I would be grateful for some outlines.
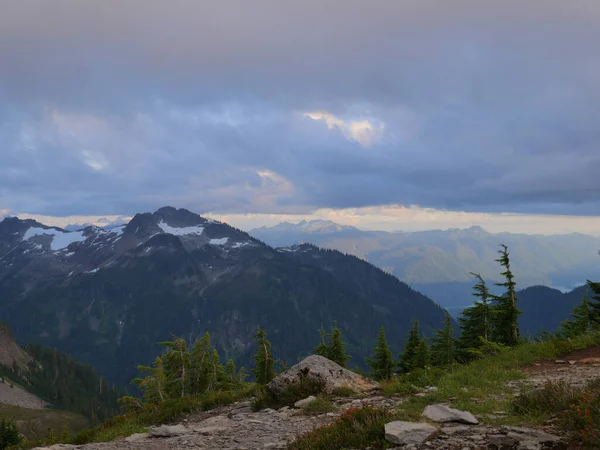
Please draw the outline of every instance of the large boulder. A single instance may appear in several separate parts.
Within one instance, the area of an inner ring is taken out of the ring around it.
[[[300,384],[304,380],[322,384],[324,392],[331,393],[337,388],[346,387],[358,392],[365,392],[377,388],[377,383],[342,367],[336,363],[326,358],[316,355],[311,355],[273,379],[267,386],[268,390],[277,395],[283,393],[288,387]]]

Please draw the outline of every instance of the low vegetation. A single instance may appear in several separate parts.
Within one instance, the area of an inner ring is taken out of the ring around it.
[[[302,406],[302,413],[309,415],[316,415],[331,412],[336,410],[335,406],[332,402],[329,396],[323,395],[319,395],[313,400]]]
[[[292,450],[360,448],[368,446],[374,449],[385,448],[389,444],[384,441],[383,426],[386,422],[397,420],[419,421],[426,405],[445,402],[456,408],[469,411],[483,418],[484,422],[498,424],[543,424],[552,412],[561,418],[559,425],[575,439],[580,440],[594,448],[598,448],[600,408],[600,382],[596,381],[580,391],[564,386],[547,387],[548,393],[528,402],[522,398],[513,405],[514,391],[508,383],[525,377],[522,370],[538,361],[555,359],[560,355],[600,344],[600,333],[582,335],[571,339],[553,339],[543,342],[528,342],[512,348],[506,347],[495,354],[464,364],[455,364],[443,370],[438,368],[417,369],[394,380],[388,380],[380,384],[383,394],[390,396],[410,396],[402,405],[401,410],[393,412],[380,410],[367,406],[360,409],[351,409],[331,425],[317,429],[303,436],[292,445]],[[496,411],[506,411],[507,415],[493,416]],[[421,396],[411,395],[421,390]],[[427,391],[432,385],[436,388]]]
[[[368,448],[376,449],[385,448],[387,444],[384,438],[384,424],[394,419],[390,412],[366,405],[362,407],[350,408],[341,415],[333,424],[319,428],[301,437],[289,446],[289,450],[332,450],[348,448]]]
[[[513,410],[515,414],[526,417],[536,417],[543,421],[547,421],[551,419],[556,419],[559,426],[574,437],[590,448],[600,448],[600,377],[587,383],[586,387],[578,388],[560,382],[556,383],[550,382],[542,389],[517,397],[513,403]]]

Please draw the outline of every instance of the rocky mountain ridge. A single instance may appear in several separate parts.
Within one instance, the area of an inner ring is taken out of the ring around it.
[[[379,326],[386,325],[394,350],[399,351],[413,319],[420,319],[424,332],[431,332],[443,323],[443,311],[430,300],[388,274],[357,258],[307,245],[275,249],[229,225],[201,217],[187,210],[164,207],[152,213],[136,214],[128,224],[106,229],[91,227],[69,232],[32,221],[9,218],[0,223],[0,317],[9,320],[14,333],[21,342],[36,342],[59,348],[92,365],[112,380],[124,385],[134,376],[136,365],[150,363],[159,350],[155,343],[175,335],[191,340],[208,330],[222,355],[243,364],[249,364],[254,328],[260,325],[268,331],[278,358],[292,363],[318,343],[318,328],[336,321],[345,332],[349,351],[356,359],[352,364],[360,364],[374,342]]]

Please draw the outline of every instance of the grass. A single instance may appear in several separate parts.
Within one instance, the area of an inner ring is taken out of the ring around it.
[[[11,405],[0,404],[0,419],[17,422],[19,430],[28,440],[38,440],[47,434],[49,428],[54,429],[56,433],[60,433],[66,427],[72,431],[77,432],[90,426],[89,420],[83,416],[77,413],[48,409],[32,409]]]
[[[357,395],[357,393],[351,388],[344,386],[336,388],[332,391],[332,395],[340,397],[353,397]]]
[[[600,344],[600,334],[583,336],[569,340],[552,340],[540,343],[530,342],[494,355],[462,365],[454,365],[444,370],[436,369],[417,370],[394,381],[382,382],[381,387],[384,394],[390,396],[405,396],[414,394],[419,388],[435,385],[437,390],[428,391],[419,396],[411,396],[403,402],[398,412],[383,411],[367,406],[359,410],[351,410],[331,425],[316,429],[298,439],[290,448],[294,450],[358,448],[370,447],[374,449],[386,449],[388,445],[384,440],[383,424],[395,420],[419,421],[426,405],[442,402],[482,417],[484,423],[519,425],[538,425],[544,423],[545,417],[531,408],[523,408],[518,414],[512,406],[514,392],[507,382],[526,378],[521,370],[539,360],[552,360],[562,354]],[[600,394],[596,398],[588,390],[585,398],[572,404],[576,406],[564,419],[565,429],[586,433],[586,440],[594,444],[593,448],[600,448],[600,441],[592,441],[600,438]],[[498,411],[504,411],[508,414],[492,418],[485,417]],[[570,396],[560,404],[570,403]],[[600,380],[595,385],[600,393]]]
[[[316,415],[320,414],[334,411],[336,408],[328,396],[320,395],[313,400],[301,407],[301,409],[304,414],[311,415]]]

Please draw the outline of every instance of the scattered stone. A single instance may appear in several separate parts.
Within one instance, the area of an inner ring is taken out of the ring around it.
[[[129,436],[124,439],[127,442],[135,442],[143,440],[149,437],[149,433],[136,433],[134,434]]]
[[[276,377],[266,387],[274,394],[280,394],[290,386],[298,384],[304,379],[315,382],[322,383],[325,392],[331,393],[337,388],[347,387],[356,392],[364,392],[372,390],[378,387],[377,383],[367,378],[361,376],[342,367],[336,363],[328,359],[318,355],[311,355]]]
[[[577,361],[573,360],[569,360],[568,362],[571,366],[572,365],[576,364]]]
[[[546,448],[560,442],[561,438],[559,437],[540,430],[530,428],[514,426],[505,426],[501,429],[507,432],[507,436],[516,439],[520,442],[520,447],[527,450],[532,449],[532,450],[537,449]]]
[[[295,408],[300,408],[317,399],[316,398],[316,397],[311,395],[305,399],[299,400],[293,404]]]
[[[582,364],[600,364],[600,358],[596,357],[591,357],[593,358],[586,358],[579,360],[579,363]]]
[[[436,404],[432,405],[428,405],[423,412],[423,416],[428,419],[438,423],[456,422],[474,425],[479,424],[479,420],[474,415],[469,412],[451,408],[444,404]]]
[[[395,421],[390,423],[385,424],[385,439],[392,443],[402,445],[416,445],[421,444],[437,433],[437,428],[429,424],[425,423]]]
[[[452,435],[456,433],[464,432],[470,430],[471,427],[464,425],[461,425],[457,426],[450,426],[442,427],[440,432],[446,435]]]
[[[427,389],[426,390],[431,392],[432,391],[437,391],[438,389],[438,387],[434,386],[429,386],[425,388]]]
[[[555,364],[565,364],[568,362],[564,360],[557,359],[556,361],[555,359]]]
[[[184,426],[180,424],[176,425],[162,425],[157,427],[153,427],[150,431],[150,435],[153,437],[158,437],[162,438],[178,436],[188,433],[188,429]]]
[[[490,447],[495,450],[499,450],[510,449],[515,447],[519,444],[519,440],[516,437],[500,434],[496,435],[488,435],[488,442]]]
[[[219,433],[227,430],[228,428],[227,427],[219,426],[205,426],[207,427],[202,427],[194,429],[194,431],[203,435],[211,435]]]

